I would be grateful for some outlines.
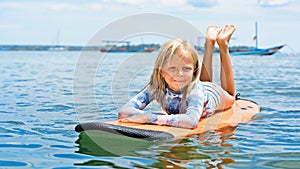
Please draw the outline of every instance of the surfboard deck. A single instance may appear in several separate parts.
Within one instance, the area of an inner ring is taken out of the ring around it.
[[[254,102],[249,100],[240,99],[235,101],[231,108],[227,110],[218,112],[209,117],[200,119],[199,123],[195,129],[190,129],[174,127],[157,125],[147,124],[131,123],[117,122],[119,121],[98,122],[92,123],[80,124],[74,129],[78,132],[93,130],[95,130],[107,132],[133,138],[151,140],[156,140],[171,139],[175,140],[188,137],[192,135],[200,134],[209,131],[220,129],[229,126],[235,126],[240,123],[245,123],[250,121],[254,118],[256,114],[260,112],[260,106]],[[144,133],[140,136],[139,133]]]

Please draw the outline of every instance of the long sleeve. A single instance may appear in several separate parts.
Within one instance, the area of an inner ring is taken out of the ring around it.
[[[160,115],[153,113],[152,112],[150,116],[148,122],[154,124],[165,125],[177,127],[190,128],[195,128],[197,125],[201,117],[204,105],[204,101],[205,103],[207,99],[207,94],[204,87],[202,86],[201,81],[194,86],[188,98],[187,109],[185,114],[178,114],[164,115]]]
[[[149,87],[146,87],[145,89],[140,92],[131,99],[120,109],[119,114],[119,119],[121,118],[125,118],[138,115],[146,114],[147,112],[142,110],[151,102],[150,97],[150,91]]]

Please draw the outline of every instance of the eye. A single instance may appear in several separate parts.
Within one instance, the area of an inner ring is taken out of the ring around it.
[[[184,72],[188,72],[192,70],[192,68],[190,67],[183,67],[182,69]]]
[[[176,67],[170,67],[169,66],[168,71],[172,72],[176,72]]]

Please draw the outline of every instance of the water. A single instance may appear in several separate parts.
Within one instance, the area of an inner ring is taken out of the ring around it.
[[[0,52],[0,59],[0,124],[0,168],[125,168],[269,168],[298,168],[300,164],[300,75],[300,56],[280,54],[269,56],[232,56],[236,81],[236,88],[242,97],[256,101],[261,107],[261,111],[253,121],[240,125],[206,133],[176,142],[157,142],[145,143],[141,142],[132,147],[124,144],[124,151],[120,150],[115,154],[94,144],[87,135],[79,134],[74,131],[74,126],[80,122],[103,120],[113,120],[117,118],[116,110],[147,83],[156,53],[146,54],[113,54],[105,55],[91,51],[83,54],[79,52]]]

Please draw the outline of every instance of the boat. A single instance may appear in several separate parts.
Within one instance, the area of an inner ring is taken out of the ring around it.
[[[257,47],[248,48],[247,50],[243,50],[243,48],[241,47],[239,48],[238,46],[236,49],[230,48],[229,49],[230,54],[233,55],[272,55],[277,52],[285,46],[286,45],[278,45],[280,46],[276,46],[268,48],[255,48]]]
[[[258,45],[258,25],[256,21],[255,23],[255,35],[253,39],[253,41],[254,39],[256,44],[255,47],[230,47],[229,50],[230,54],[233,55],[272,55],[274,54],[284,47],[286,45],[280,45],[272,47],[266,48],[259,48]]]
[[[257,26],[257,22],[255,22],[255,35],[253,39],[256,43],[255,47],[243,46],[237,46],[229,47],[229,50],[230,54],[235,56],[236,55],[272,55],[279,51],[281,49],[286,45],[284,44],[267,48],[259,48],[258,45],[258,35],[257,30],[258,32]],[[199,49],[201,53],[204,53],[204,48],[202,47],[197,47],[198,51]],[[217,47],[214,52],[217,53],[219,53],[219,49]]]

